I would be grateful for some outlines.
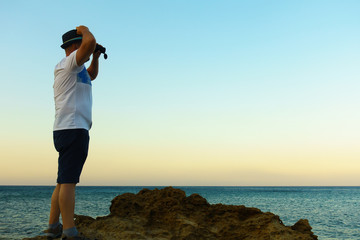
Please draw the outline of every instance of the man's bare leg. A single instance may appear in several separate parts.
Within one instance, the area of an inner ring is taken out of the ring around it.
[[[63,224],[63,228],[64,230],[69,229],[75,227],[74,218],[75,198],[75,188],[76,184],[61,184],[60,190],[59,193],[59,205],[61,213]]]
[[[51,200],[51,206],[50,211],[49,224],[55,224],[59,222],[60,212],[59,202],[59,198],[60,184],[57,184],[57,185],[53,192]]]
[[[49,224],[48,229],[47,229],[43,231],[43,235],[47,236],[47,239],[54,239],[60,237],[62,233],[62,226],[59,221],[60,213],[59,198],[59,194],[61,186],[60,184],[57,184],[53,192],[51,199],[51,206],[50,211]]]

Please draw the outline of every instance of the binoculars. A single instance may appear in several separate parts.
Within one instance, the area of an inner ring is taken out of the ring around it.
[[[96,44],[96,47],[94,51],[95,52],[99,51],[104,54],[104,59],[107,59],[107,54],[104,52],[106,52],[106,48],[101,46],[98,44]]]

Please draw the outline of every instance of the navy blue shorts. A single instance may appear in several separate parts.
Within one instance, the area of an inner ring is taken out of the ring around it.
[[[67,129],[65,130],[59,130],[53,132],[53,137],[55,148],[59,153],[58,164],[58,172],[57,183],[61,184],[68,183],[78,183],[80,178],[81,173],[88,154],[89,142],[89,135],[88,130],[82,129]]]

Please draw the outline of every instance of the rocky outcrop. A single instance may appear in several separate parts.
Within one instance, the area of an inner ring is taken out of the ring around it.
[[[153,190],[143,189],[138,194],[126,193],[113,198],[109,216],[93,218],[85,216],[76,216],[76,225],[80,232],[92,239],[104,240],[131,239],[176,240],[234,240],[257,239],[310,240],[317,239],[310,229],[312,229],[307,220],[301,219],[297,223],[290,227],[284,225],[278,216],[268,212],[265,213],[256,208],[250,208],[243,206],[238,206],[218,204],[211,205],[204,198],[197,194],[186,197],[185,192],[179,189],[170,187],[159,190],[157,189]]]

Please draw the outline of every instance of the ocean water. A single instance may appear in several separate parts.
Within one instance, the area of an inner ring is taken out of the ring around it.
[[[184,190],[188,196],[195,192],[204,197],[212,204],[219,203],[237,205],[244,205],[248,207],[255,207],[265,212],[271,212],[279,216],[285,225],[292,225],[302,218],[308,219],[313,228],[313,232],[321,239],[360,239],[360,187],[174,187]],[[47,227],[48,217],[50,206],[50,200],[54,187],[44,186],[0,186],[0,240],[10,240],[36,236]],[[108,215],[111,201],[117,195],[128,192],[136,193],[145,187],[85,187],[79,186],[76,191],[76,205],[75,213],[95,217]],[[152,189],[161,187],[146,187]]]

